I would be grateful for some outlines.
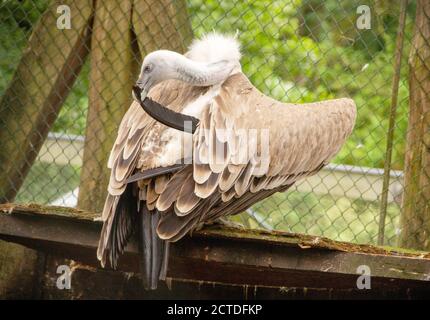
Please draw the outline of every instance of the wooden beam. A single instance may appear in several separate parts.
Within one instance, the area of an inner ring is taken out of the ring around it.
[[[223,228],[212,226],[195,233],[172,245],[168,276],[176,279],[262,286],[356,289],[357,269],[360,265],[366,265],[371,269],[372,289],[408,288],[413,289],[430,289],[430,253],[393,250],[367,245],[360,245],[334,241],[326,238],[295,234]],[[97,214],[61,207],[46,207],[35,205],[26,206],[11,204],[0,206],[0,239],[25,245],[31,248],[72,259],[94,267],[99,266],[96,256],[96,250],[101,224],[93,219]],[[129,272],[138,272],[137,246],[134,240],[127,248],[119,264],[119,270]]]
[[[74,1],[54,1],[43,15],[33,31],[23,55],[11,82],[0,102],[0,116],[2,125],[0,127],[0,140],[2,144],[0,151],[0,202],[12,201],[16,195],[43,142],[74,82],[81,68],[88,53],[90,34],[90,27],[93,11],[93,0],[80,0]],[[57,29],[57,22],[58,14],[57,9],[59,5],[68,5],[70,9],[72,29]]]
[[[39,291],[40,293],[40,282],[37,280],[43,269],[39,263],[40,259],[44,254],[17,244],[3,241],[0,240],[0,299],[23,299],[40,298]]]
[[[409,62],[410,70],[409,121],[407,135],[407,145],[405,155],[405,187],[400,224],[400,246],[410,248],[430,250],[430,42],[430,2],[426,0],[419,0],[417,4],[414,35],[412,41]]]

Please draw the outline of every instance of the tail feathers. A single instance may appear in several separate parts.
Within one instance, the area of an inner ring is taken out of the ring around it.
[[[137,212],[137,200],[133,193],[132,185],[128,185],[123,194],[119,196],[108,195],[103,213],[105,219],[102,230],[97,252],[97,256],[100,261],[102,266],[104,267],[108,258],[112,268],[116,270],[119,255],[122,254],[130,238],[133,233],[137,218],[135,213]]]
[[[132,190],[127,188],[124,197],[118,204],[117,209],[115,215],[113,219],[113,223],[110,237],[108,246],[110,250],[109,253],[109,257],[110,263],[113,269],[116,269],[119,257],[123,253],[126,246],[134,230],[136,220],[137,204],[136,198],[132,194]]]
[[[139,237],[140,265],[144,287],[151,290],[157,289],[159,279],[165,280],[168,264],[168,258],[169,244],[165,241],[159,238],[156,231],[158,223],[160,219],[160,214],[157,210],[149,211],[144,203],[141,207],[139,214]]]
[[[165,280],[168,266],[169,244],[167,241],[160,239],[156,231],[160,218],[160,213],[156,210],[148,211],[145,201],[141,201],[138,207],[138,201],[133,192],[132,184],[129,184],[123,194],[119,196],[114,196],[108,195],[107,204],[104,210],[107,211],[101,234],[97,255],[103,267],[108,259],[112,268],[116,269],[118,261],[134,231],[138,231],[138,238],[140,262],[140,267],[143,278],[143,282],[145,289],[156,289],[158,284],[158,279]]]

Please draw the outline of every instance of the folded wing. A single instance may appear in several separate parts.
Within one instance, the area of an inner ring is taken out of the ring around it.
[[[172,176],[157,197],[155,207],[164,213],[157,229],[159,236],[163,239],[174,241],[178,239],[199,223],[215,219],[220,216],[239,213],[256,202],[277,191],[285,190],[295,182],[318,171],[337,153],[353,129],[356,114],[355,103],[349,99],[339,99],[307,104],[283,104],[264,95],[255,88],[242,73],[230,77],[222,86],[219,93],[204,110],[200,118],[200,124],[193,138],[193,164]]]

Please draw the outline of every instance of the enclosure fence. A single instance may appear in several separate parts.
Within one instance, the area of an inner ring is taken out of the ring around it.
[[[0,5],[0,202],[38,203],[82,208],[99,212],[103,205],[109,173],[106,164],[122,116],[132,101],[131,88],[137,78],[142,58],[152,50],[165,49],[185,52],[192,39],[214,30],[237,35],[242,45],[242,68],[253,84],[266,94],[284,102],[303,103],[342,97],[351,97],[357,105],[357,122],[352,135],[333,162],[314,176],[302,181],[285,193],[277,193],[233,219],[250,228],[263,228],[323,236],[338,240],[430,250],[430,6],[427,1],[299,0],[269,1],[161,0],[93,0],[25,1],[4,0]]]

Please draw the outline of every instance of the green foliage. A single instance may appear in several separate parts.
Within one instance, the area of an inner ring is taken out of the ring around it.
[[[18,63],[21,56],[21,53],[26,41],[25,33],[22,29],[12,26],[8,24],[0,23],[0,91],[0,96],[2,95],[9,82]]]
[[[334,197],[330,195],[317,195],[313,193],[306,193],[295,191],[290,191],[286,193],[278,193],[254,205],[253,209],[266,224],[273,226],[278,230],[297,233],[304,233],[319,236],[324,236],[335,240],[359,243],[376,243],[378,232],[379,203],[341,197]],[[396,227],[399,221],[400,209],[398,205],[390,203],[387,211],[385,237],[384,244],[392,246],[397,246]],[[251,228],[263,228],[256,220],[247,214],[233,217],[234,221],[244,223]]]
[[[44,12],[47,7],[49,3],[49,0],[3,0],[0,5],[0,22],[14,25],[12,24],[18,24],[19,27],[23,29],[30,30],[39,18],[42,12]]]
[[[75,189],[79,184],[79,177],[80,169],[70,165],[60,165],[53,163],[45,163],[36,161],[32,167],[15,201],[19,203],[26,203],[33,202],[43,204],[47,204],[57,199],[61,195]]]
[[[260,90],[275,98],[286,102],[303,103],[342,97],[350,97],[357,103],[358,113],[356,126],[352,135],[334,161],[340,163],[372,167],[383,167],[384,163],[393,76],[393,65],[399,8],[399,3],[387,0],[281,0],[267,1],[235,0],[229,1],[207,0],[187,0],[190,20],[196,37],[213,30],[233,34],[237,32],[242,45],[242,61],[243,71]],[[281,230],[322,235],[340,240],[360,242],[374,242],[377,235],[377,218],[380,204],[345,198],[337,198],[293,192],[277,194],[257,204],[254,208],[268,223]],[[32,29],[50,0],[2,0],[0,4],[0,96],[2,95],[12,77]],[[46,203],[75,188],[79,182],[79,172],[76,168],[35,162],[18,197],[18,201],[25,202],[34,201]],[[54,125],[53,131],[84,135],[88,105],[88,85],[89,64],[87,61]],[[415,6],[413,1],[408,8],[405,44],[394,139],[393,168],[403,169],[408,105],[408,75],[407,58],[412,31]],[[388,209],[386,235],[387,243],[394,244],[396,236],[394,226],[398,224],[399,209],[396,204],[390,204]],[[359,5],[369,5],[372,13],[372,29],[359,31],[354,24],[358,16],[356,10]],[[251,227],[258,226],[246,216]]]
[[[86,63],[83,67],[71,91],[64,104],[56,121],[53,126],[52,131],[57,132],[65,132],[69,134],[84,135],[85,133],[88,105],[89,70],[89,63]]]
[[[353,98],[358,108],[357,123],[353,134],[334,162],[373,167],[383,167],[385,154],[393,72],[393,62],[398,14],[398,6],[389,1],[351,0],[330,0],[326,1],[308,0],[244,1],[188,0],[190,20],[196,37],[213,30],[234,34],[237,30],[242,46],[243,56],[242,60],[243,70],[260,90],[282,101],[301,103],[347,96]],[[13,74],[31,30],[49,1],[22,1],[6,0],[0,4],[0,95],[3,93]],[[84,135],[88,100],[88,77],[89,67],[86,63],[53,128],[57,131]],[[393,165],[395,169],[402,169],[405,145],[408,97],[406,56],[409,49],[408,38],[405,45],[394,146]],[[361,4],[368,4],[372,11],[372,30],[359,30],[355,27],[356,9]],[[406,35],[412,34],[414,4],[408,8],[408,14]]]
[[[302,103],[341,97],[351,97],[356,102],[358,110],[357,124],[352,136],[334,162],[373,167],[383,167],[384,163],[393,73],[393,62],[398,15],[398,7],[386,1],[379,2],[350,0],[342,1],[331,0],[322,2],[315,0],[274,1],[270,2],[256,1],[212,1],[191,0],[188,5],[194,32],[198,36],[215,29],[223,32],[234,33],[238,31],[243,53],[242,63],[244,72],[259,89],[279,100]],[[393,168],[403,169],[404,142],[407,124],[407,99],[408,95],[406,59],[404,59],[400,91],[393,159]],[[354,24],[357,18],[356,7],[365,4],[369,5],[372,13],[372,28],[368,30],[358,30]],[[409,13],[406,34],[411,34],[413,10],[409,9]],[[404,51],[406,57],[409,48],[406,44]]]
[[[21,56],[32,30],[32,28],[37,22],[41,15],[47,8],[49,0],[40,0],[36,1],[28,0],[21,1],[13,0],[0,1],[0,97],[6,89],[21,58]],[[72,90],[67,98],[58,118],[53,127],[53,131],[58,132],[65,132],[71,134],[81,135],[85,133],[86,116],[88,105],[88,81],[89,65],[85,64]]]

